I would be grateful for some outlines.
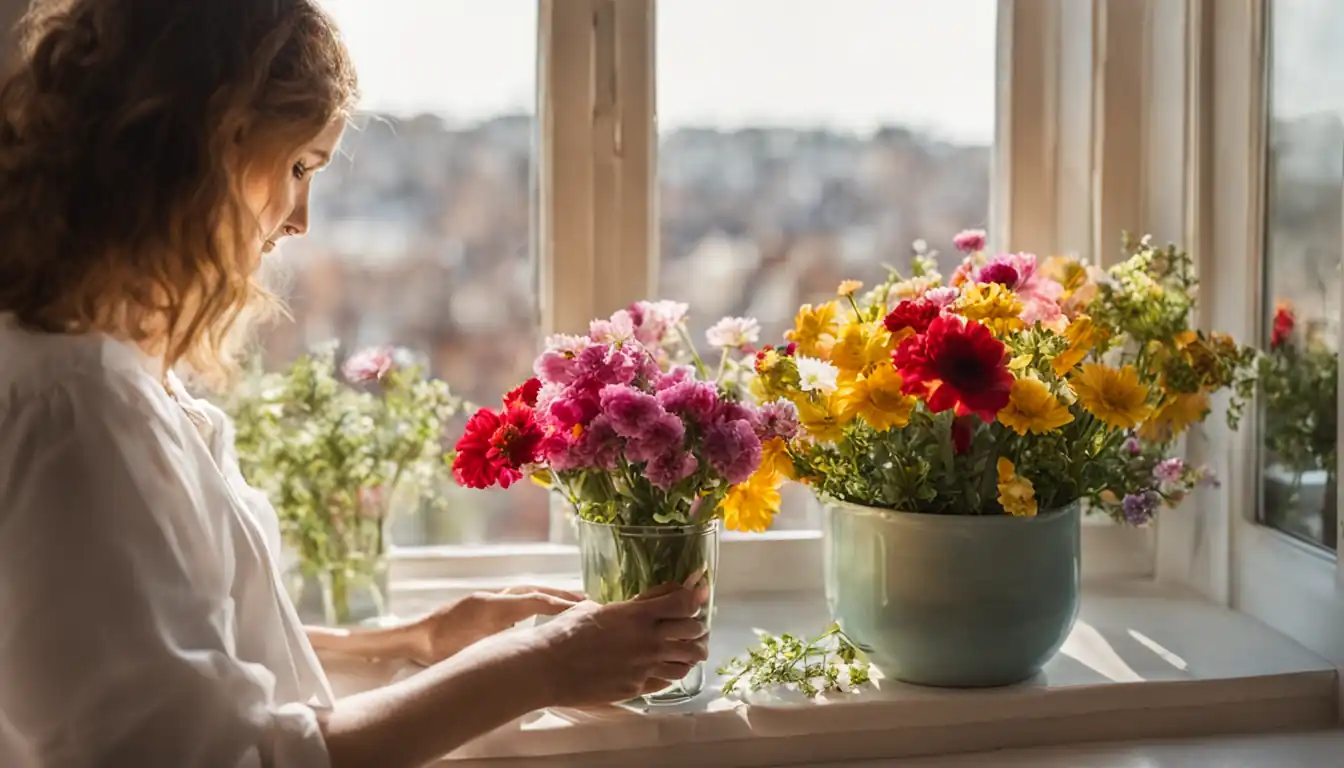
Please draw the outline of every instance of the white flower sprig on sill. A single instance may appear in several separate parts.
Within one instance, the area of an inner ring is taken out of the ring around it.
[[[725,696],[779,687],[797,690],[809,698],[828,693],[851,693],[872,680],[872,667],[861,651],[844,637],[838,625],[834,624],[820,635],[808,641],[786,633],[779,636],[762,633],[760,646],[748,650],[746,657],[735,657],[717,670],[719,674],[730,677],[721,688]]]

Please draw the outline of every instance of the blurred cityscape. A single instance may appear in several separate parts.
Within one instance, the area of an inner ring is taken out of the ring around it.
[[[398,120],[367,113],[347,135],[340,158],[314,182],[311,232],[277,256],[295,320],[267,330],[263,347],[268,368],[284,367],[310,344],[338,338],[346,348],[392,343],[425,353],[435,374],[475,403],[491,404],[528,374],[539,339],[535,268],[531,245],[533,120],[524,114],[460,126],[435,115]],[[777,128],[732,130],[682,129],[663,136],[660,161],[662,297],[692,302],[695,335],[723,315],[751,315],[762,321],[764,342],[781,337],[801,302],[827,299],[845,277],[873,282],[884,276],[883,263],[905,267],[915,238],[951,256],[950,238],[963,227],[984,226],[988,213],[990,154],[988,146],[957,146],[894,126],[863,134]],[[549,534],[548,498],[535,487],[517,487],[501,494],[459,493],[446,513],[402,521],[393,535],[403,545],[545,540]],[[800,511],[782,526],[815,525]]]

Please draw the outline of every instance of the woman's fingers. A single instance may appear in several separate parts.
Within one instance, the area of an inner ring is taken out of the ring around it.
[[[505,588],[500,594],[518,595],[535,594],[548,595],[575,603],[581,602],[587,599],[581,594],[542,585],[525,585]]]
[[[689,590],[674,584],[651,590],[638,598],[633,605],[647,616],[656,619],[671,619],[688,618],[696,615],[707,598],[707,592],[703,590]]]
[[[683,618],[685,619],[673,619],[661,621],[657,624],[657,633],[661,639],[676,641],[694,640],[704,637],[708,632],[707,626],[700,620]]]
[[[653,690],[660,690],[670,684],[670,681],[680,680],[690,673],[694,665],[674,662],[661,662],[652,668],[649,683],[661,682],[660,686]]]
[[[658,657],[660,661],[691,665],[706,660],[708,653],[707,639],[703,638],[697,640],[665,642],[659,649]]]

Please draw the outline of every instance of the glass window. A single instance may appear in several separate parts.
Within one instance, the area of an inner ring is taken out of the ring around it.
[[[313,183],[311,233],[282,247],[293,319],[270,329],[264,339],[266,366],[283,368],[310,344],[336,339],[347,351],[370,345],[395,345],[423,355],[433,373],[474,403],[491,404],[528,375],[538,342],[538,306],[531,247],[532,168],[535,123],[537,0],[325,0],[343,31],[361,76],[361,110],[344,139],[341,157]],[[392,531],[395,544],[410,545],[545,540],[550,533],[546,494],[532,485],[493,495],[456,488],[444,472],[445,509],[400,514]],[[462,432],[460,423],[448,426],[449,440]]]
[[[938,252],[945,275],[961,260],[950,241],[959,230],[987,225],[996,79],[996,0],[942,0],[938,3],[888,0],[669,0],[658,4],[657,42],[661,296],[691,302],[691,328],[698,342],[709,325],[725,315],[753,316],[761,322],[761,343],[780,343],[801,303],[829,300],[843,278],[880,283],[886,263],[905,269],[916,239]],[[776,527],[814,527],[815,516],[797,511],[785,514]]]
[[[1334,0],[1274,0],[1269,4],[1267,213],[1264,269],[1265,321],[1261,427],[1262,518],[1265,523],[1333,549],[1337,538],[1337,353],[1340,310],[1341,248],[1344,244],[1344,122],[1344,54],[1335,41],[1344,27],[1344,5]]]

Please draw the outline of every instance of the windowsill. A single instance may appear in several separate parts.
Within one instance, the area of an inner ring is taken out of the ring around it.
[[[937,690],[884,681],[880,688],[821,702],[758,693],[750,703],[722,699],[714,686],[689,705],[645,711],[615,707],[602,711],[551,710],[527,716],[458,750],[445,763],[526,759],[528,765],[773,765],[827,760],[888,758],[1082,742],[1331,727],[1337,722],[1337,677],[1332,665],[1250,618],[1147,582],[1094,584],[1085,589],[1080,619],[1066,646],[1037,680],[1012,688],[980,691]],[[739,653],[754,642],[753,628],[811,634],[829,624],[824,598],[776,595],[720,601],[711,646],[715,663]],[[333,684],[345,692],[387,680],[396,670],[342,666],[332,669]]]

